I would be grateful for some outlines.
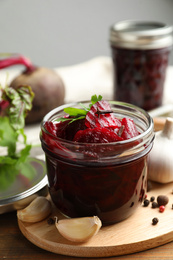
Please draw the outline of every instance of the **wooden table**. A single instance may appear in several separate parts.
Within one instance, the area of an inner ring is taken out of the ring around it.
[[[48,259],[72,260],[82,259],[80,258],[71,257],[59,255],[49,252],[37,247],[25,238],[19,229],[18,225],[17,220],[16,212],[11,212],[0,215],[0,259],[7,259],[11,260],[18,259],[16,260],[34,259],[40,260]],[[103,258],[108,260],[117,259],[119,260],[124,259],[131,259],[136,260],[140,259],[145,259],[149,260],[153,259],[155,260],[159,259],[160,260],[173,259],[173,242],[164,245],[156,248],[141,252],[129,255],[119,256],[115,257]],[[73,68],[73,74],[68,68],[64,70],[57,70],[63,78],[66,84],[67,91],[66,96],[66,101],[73,100],[73,96],[79,99],[84,99],[80,96],[76,96],[78,92],[80,82],[75,82],[73,87],[68,83],[73,81],[69,77],[72,73],[73,79],[75,71],[78,77],[79,75],[78,66]],[[111,86],[102,86],[102,89],[99,84],[94,85],[95,81],[93,84],[86,84],[87,94],[91,97],[90,93],[93,89],[97,89],[97,85],[99,86],[99,94],[106,96],[108,92],[113,93],[107,89]],[[169,89],[172,89],[172,73],[173,67],[171,67],[167,78],[166,85],[166,94],[169,93]],[[35,133],[29,135],[33,138],[32,142],[37,144],[37,140],[34,138],[38,139],[38,126],[35,130],[33,126],[28,130]],[[10,79],[14,77],[19,71],[13,72],[15,73],[10,73]],[[85,81],[82,73],[81,80],[83,89],[83,84]],[[110,75],[106,75],[106,79],[110,79]],[[89,93],[88,86],[90,86],[92,90]],[[100,78],[96,72],[96,79]],[[113,81],[107,80],[105,81],[109,83]],[[103,75],[103,71],[101,68],[101,75]],[[4,72],[4,79],[6,79],[6,75]],[[82,94],[86,97],[84,94],[85,91],[83,90]],[[91,70],[93,76],[93,66]],[[74,88],[74,91],[68,91]],[[170,94],[165,96],[170,97]],[[86,72],[86,69],[82,70]],[[96,259],[94,258],[88,258],[91,259]],[[167,103],[169,101],[166,99]]]
[[[17,259],[15,260],[35,259],[39,260],[50,259],[70,260],[79,259],[79,258],[65,256],[54,254],[37,247],[27,240],[22,234],[18,227],[16,212],[10,212],[12,213],[7,213],[0,215],[0,259],[7,259],[12,260]],[[120,260],[123,259],[131,259],[136,260],[140,259],[145,259],[149,260],[152,259],[156,260],[157,259],[161,260],[161,259],[165,260],[168,259],[173,260],[173,242],[161,246],[150,250],[129,255],[106,258],[102,258],[109,260],[116,259]],[[88,259],[94,259],[93,257]],[[81,259],[86,259],[85,257]]]

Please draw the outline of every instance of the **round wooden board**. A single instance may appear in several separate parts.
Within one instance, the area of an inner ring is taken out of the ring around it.
[[[87,242],[81,244],[68,241],[59,234],[54,224],[50,226],[47,222],[47,219],[38,223],[30,224],[18,220],[19,227],[24,236],[30,241],[37,246],[48,251],[64,255],[80,257],[105,257],[129,254],[153,248],[164,244],[173,240],[173,208],[172,210],[173,198],[172,190],[173,188],[173,183],[165,185],[153,184],[152,190],[147,194],[149,199],[151,196],[166,195],[169,197],[169,201],[164,212],[160,213],[158,208],[154,209],[151,206],[145,207],[141,205],[131,217],[119,223],[101,228],[97,235],[93,237]],[[50,217],[58,216],[59,219],[64,218],[54,206]],[[158,225],[152,225],[152,219],[156,216],[159,220]]]

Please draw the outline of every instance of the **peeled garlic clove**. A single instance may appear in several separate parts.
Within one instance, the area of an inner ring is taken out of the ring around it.
[[[21,210],[18,210],[17,215],[18,219],[22,220],[21,221],[33,223],[36,222],[38,222],[44,219],[50,214],[52,209],[50,201],[43,197],[40,196],[35,199],[25,208]]]
[[[101,220],[96,216],[94,216],[92,217],[75,218],[69,219],[64,219],[57,221],[57,217],[56,220],[56,224],[55,222],[56,227],[61,235],[67,239],[74,242],[83,242],[89,239],[93,236],[97,234],[100,229],[102,225]]]

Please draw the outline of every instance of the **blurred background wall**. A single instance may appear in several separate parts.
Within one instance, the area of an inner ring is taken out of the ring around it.
[[[59,67],[68,66],[83,62],[97,56],[111,56],[109,44],[109,29],[112,24],[120,20],[129,19],[152,20],[164,22],[169,24],[173,24],[173,0],[147,0],[143,1],[137,0],[0,0],[0,52],[11,52],[20,53],[30,58],[35,64],[50,67]],[[173,54],[171,54],[170,62],[173,66]]]

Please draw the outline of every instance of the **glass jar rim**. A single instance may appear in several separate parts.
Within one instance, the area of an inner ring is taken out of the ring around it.
[[[83,101],[63,105],[54,109],[47,114],[43,119],[41,125],[41,130],[40,137],[42,145],[43,150],[48,153],[52,156],[57,156],[62,159],[68,161],[72,163],[77,160],[79,164],[87,161],[90,165],[93,163],[105,164],[122,163],[137,159],[147,154],[151,150],[154,138],[154,130],[153,132],[154,125],[153,121],[151,117],[147,112],[140,108],[134,105],[122,102],[116,101],[109,101],[112,105],[112,109],[114,112],[115,116],[118,115],[122,118],[128,115],[128,117],[136,119],[137,127],[142,131],[139,135],[130,139],[123,141],[104,143],[83,143],[71,141],[66,140],[55,136],[48,132],[44,126],[46,121],[50,121],[54,122],[57,117],[57,113],[61,118],[64,113],[64,108],[69,107],[79,106],[80,103],[87,104],[91,101]],[[48,134],[51,141],[55,142],[55,146],[51,146],[44,140],[43,133]],[[115,108],[117,109],[115,112]]]
[[[154,49],[158,48],[171,47],[173,43],[173,26],[160,22],[150,21],[125,20],[125,21],[118,22],[111,26],[110,31],[110,42],[112,46],[123,47],[128,48],[149,49]]]
[[[112,105],[116,105],[118,107],[124,106],[132,110],[136,110],[138,111],[145,116],[148,120],[149,127],[145,130],[147,131],[141,133],[137,136],[127,140],[119,141],[114,142],[104,143],[104,145],[108,145],[112,144],[116,145],[129,143],[135,141],[148,135],[153,129],[154,124],[153,121],[152,117],[144,110],[132,104],[124,102],[118,101],[109,101]],[[64,110],[64,108],[71,107],[73,107],[80,104],[81,103],[87,103],[91,102],[87,100],[85,101],[74,102],[67,104],[65,104],[55,108],[46,114],[43,119],[41,123],[41,129],[42,129],[46,132],[48,132],[44,126],[44,124],[46,121],[50,121],[51,118],[59,112]],[[58,140],[62,141],[66,143],[75,144],[76,146],[76,142],[63,139],[59,137],[56,137],[50,133],[49,133],[52,137]],[[86,145],[91,145],[98,146],[103,145],[103,143],[87,143],[88,144]],[[79,142],[77,144],[80,146],[87,144],[85,143]]]

